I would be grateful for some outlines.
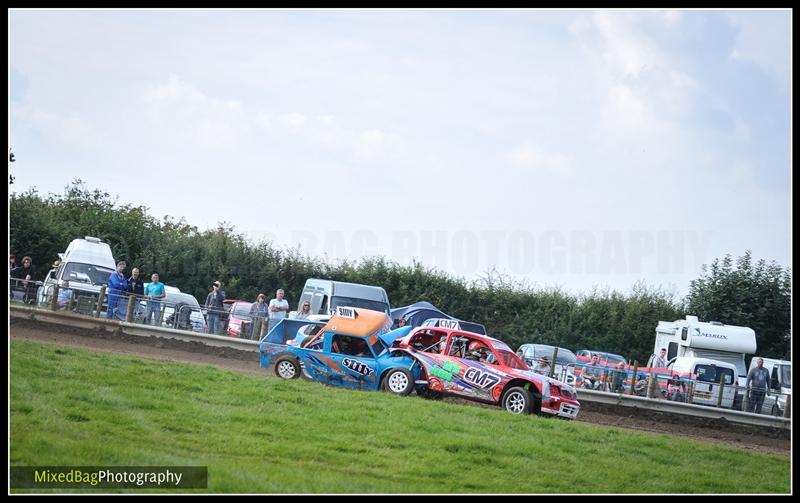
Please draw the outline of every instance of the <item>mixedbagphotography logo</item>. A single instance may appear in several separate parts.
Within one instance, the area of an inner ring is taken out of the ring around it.
[[[11,466],[10,486],[12,489],[63,488],[148,488],[171,489],[207,488],[207,466],[185,466],[181,467],[171,466]]]

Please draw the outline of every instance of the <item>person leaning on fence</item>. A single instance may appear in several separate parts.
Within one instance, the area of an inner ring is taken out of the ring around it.
[[[164,283],[159,282],[160,278],[158,273],[153,273],[151,276],[151,281],[144,289],[144,297],[147,301],[147,312],[145,316],[145,323],[149,324],[158,325],[161,309],[161,301],[166,295]]]
[[[671,401],[682,402],[686,402],[686,387],[678,374],[673,374],[671,378],[668,380],[668,384],[667,389],[668,394],[667,398]]]
[[[128,283],[123,273],[126,267],[126,261],[119,261],[117,264],[117,269],[110,274],[107,284],[107,288],[108,304],[106,316],[107,319],[113,319],[122,295],[127,291]]]
[[[141,278],[139,268],[133,267],[131,277],[128,278],[128,286],[127,290],[129,297],[129,302],[134,302],[134,319],[139,320],[142,316],[141,310],[138,301],[144,297],[144,284],[142,276]]]
[[[756,361],[757,365],[748,372],[746,383],[746,389],[749,389],[747,412],[754,412],[760,415],[765,395],[769,387],[770,379],[769,371],[763,367],[764,359],[759,357]]]
[[[68,280],[63,280],[61,287],[58,292],[57,299],[57,304],[59,308],[64,309],[69,308],[71,303],[73,299],[73,291],[70,287]]]
[[[599,364],[599,356],[593,353],[591,362],[585,366],[582,372],[584,387],[591,389],[598,389],[600,386],[600,378],[601,372]]]
[[[13,279],[12,284],[12,290],[16,290],[22,298],[23,302],[27,303],[33,300],[35,296],[35,284],[32,279],[34,273],[32,265],[32,261],[29,256],[25,256],[22,260],[22,265],[11,269],[10,276]]]
[[[252,320],[251,329],[252,335],[258,336],[260,333],[261,327],[269,313],[267,304],[265,294],[259,293],[255,302],[251,306],[249,313]]]
[[[208,295],[204,306],[206,309],[208,317],[208,331],[213,334],[221,331],[221,319],[220,317],[223,311],[225,298],[224,293],[220,290],[221,285],[219,281],[215,281],[212,285],[212,290]]]
[[[616,393],[624,393],[625,389],[625,381],[627,377],[627,373],[624,362],[619,362],[613,372],[611,384],[611,392]]]

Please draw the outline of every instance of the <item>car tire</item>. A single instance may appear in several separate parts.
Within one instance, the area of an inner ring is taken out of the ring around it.
[[[390,393],[403,396],[409,395],[414,388],[414,380],[411,372],[403,368],[396,368],[388,371],[384,376],[381,388]]]
[[[533,401],[531,393],[527,390],[521,387],[511,387],[504,392],[501,401],[501,405],[503,409],[514,414],[530,414]]]
[[[274,370],[276,375],[281,378],[289,380],[298,378],[301,374],[300,364],[296,358],[292,356],[284,356],[277,359],[274,365]]]

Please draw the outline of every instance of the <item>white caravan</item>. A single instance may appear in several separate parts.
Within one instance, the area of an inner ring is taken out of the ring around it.
[[[747,375],[747,368],[745,364],[745,354],[755,354],[756,348],[756,333],[750,328],[723,324],[715,321],[709,322],[700,322],[697,316],[686,316],[686,320],[677,320],[673,322],[659,321],[656,330],[654,353],[658,353],[661,348],[667,348],[667,361],[676,357],[685,356],[711,359],[729,363],[736,367],[739,387],[744,387]]]

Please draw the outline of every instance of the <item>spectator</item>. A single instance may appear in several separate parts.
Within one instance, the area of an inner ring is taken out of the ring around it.
[[[29,256],[25,256],[22,260],[22,265],[14,268],[10,272],[10,276],[16,281],[12,281],[13,290],[16,290],[24,303],[29,303],[33,301],[35,297],[35,284],[32,280],[33,274],[33,270],[31,258]]]
[[[661,348],[658,354],[652,354],[648,362],[648,367],[653,368],[667,368],[667,359],[666,361],[667,352],[666,348]]]
[[[686,402],[686,385],[682,381],[676,372],[668,381],[667,391],[668,393],[668,400],[680,402]]]
[[[69,281],[65,279],[62,283],[61,287],[58,292],[57,301],[58,307],[64,309],[69,308],[73,298],[73,291],[69,285]]]
[[[144,297],[144,284],[143,280],[140,276],[140,271],[138,268],[134,267],[132,271],[132,275],[128,280],[127,292],[139,297]]]
[[[278,289],[276,293],[276,298],[271,300],[269,304],[269,329],[270,329],[281,320],[285,318],[289,310],[289,304],[284,298],[284,289]]]
[[[221,316],[223,314],[224,302],[225,298],[224,294],[220,289],[221,285],[219,281],[215,281],[212,285],[212,290],[208,295],[205,303],[205,307],[207,311],[208,319],[208,331],[213,334],[221,332],[222,327]]]
[[[252,304],[249,313],[252,319],[251,332],[251,336],[259,336],[262,325],[269,315],[268,306],[266,303],[266,298],[263,293],[259,293],[257,297],[256,302]]]
[[[600,378],[601,374],[601,370],[599,364],[599,356],[593,353],[591,362],[585,366],[582,372],[583,386],[590,389],[598,389],[601,384]]]
[[[151,276],[151,282],[144,288],[144,296],[147,301],[147,312],[145,316],[145,323],[149,324],[158,325],[161,311],[161,301],[166,295],[164,283],[159,282],[160,278],[158,273],[153,273]]]
[[[649,383],[648,374],[639,374],[635,382],[634,387],[634,394],[640,396],[646,396],[647,392],[647,388]]]
[[[611,385],[611,392],[616,393],[625,393],[625,381],[627,377],[627,373],[625,367],[625,363],[619,362],[613,372],[612,380]]]
[[[754,412],[760,415],[765,395],[769,387],[770,379],[769,371],[763,367],[764,359],[759,357],[756,361],[757,366],[751,369],[747,376],[746,385],[746,389],[749,389],[747,412]]]
[[[108,306],[106,315],[107,319],[113,319],[122,295],[128,290],[128,283],[123,273],[127,265],[125,261],[118,261],[116,271],[111,273],[107,283]]]
[[[310,308],[310,302],[308,301],[304,301],[301,306],[299,311],[294,318],[299,319],[308,319],[311,313]]]
[[[16,256],[14,253],[10,253],[9,258],[9,274],[16,266]]]
[[[128,278],[128,286],[127,291],[129,295],[129,302],[134,302],[134,320],[140,320],[142,317],[139,302],[144,296],[144,284],[143,280],[140,276],[140,270],[135,267],[132,270],[132,274],[130,278]]]
[[[538,360],[536,365],[533,370],[533,372],[541,374],[547,376],[549,376],[551,368],[550,366],[548,357],[544,356]]]

